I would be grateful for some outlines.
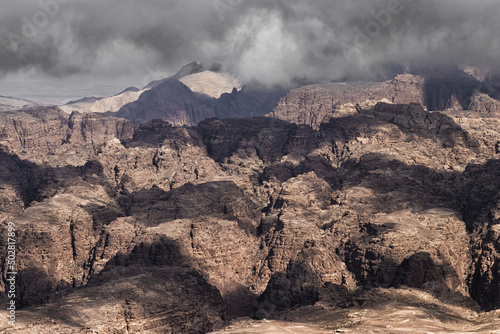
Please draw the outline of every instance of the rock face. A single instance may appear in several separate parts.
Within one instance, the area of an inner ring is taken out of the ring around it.
[[[372,106],[379,102],[384,101],[395,103],[408,103],[413,102],[425,105],[425,95],[424,91],[425,81],[423,77],[411,75],[399,75],[393,80],[381,83],[375,82],[330,83],[305,86],[292,90],[287,96],[280,101],[270,116],[299,124],[304,124],[316,128],[330,116],[342,116],[357,113],[356,105]]]
[[[467,109],[472,95],[477,91],[482,89],[485,84],[474,76],[458,68],[453,68],[446,71],[435,72],[425,76],[425,85],[424,89],[425,99],[425,103],[428,109],[440,111],[445,110],[462,110]]]
[[[241,91],[234,90],[229,94],[223,94],[216,102],[215,107],[216,117],[221,119],[230,118],[246,118],[263,116],[273,111],[273,110],[283,96],[284,97],[289,92],[285,89],[280,88],[270,89],[248,86],[244,86]]]
[[[203,72],[192,74],[181,78],[180,81],[194,92],[208,96],[217,99],[224,93],[231,93],[235,89],[241,91],[242,85],[237,78],[227,73],[219,73],[211,71],[203,71]]]
[[[1,235],[5,235],[6,221],[16,223],[18,282],[19,332],[55,332],[204,333],[215,329],[232,316],[272,317],[295,308],[311,307],[321,310],[355,307],[381,299],[387,290],[391,296],[421,291],[465,310],[477,303],[486,310],[499,308],[498,270],[500,261],[498,239],[499,153],[499,123],[492,115],[428,112],[420,104],[379,103],[371,107],[355,109],[315,127],[264,117],[248,119],[206,119],[195,127],[177,127],[160,120],[147,122],[135,128],[131,122],[105,116],[74,113],[70,116],[55,108],[2,115],[0,163]],[[1,291],[6,291],[6,239],[0,240]],[[156,87],[172,87],[192,97],[190,90],[176,82],[166,82]],[[203,108],[192,114],[195,121]]]
[[[500,271],[500,245],[499,240],[500,224],[500,199],[498,195],[498,185],[500,181],[499,165],[498,160],[493,160],[483,166],[472,165],[466,171],[469,181],[467,184],[469,190],[466,199],[470,206],[466,216],[468,226],[472,233],[472,249],[474,261],[471,276],[472,285],[471,294],[485,309],[490,310],[499,308],[500,291],[498,288],[500,283],[499,279]]]
[[[484,93],[477,93],[473,95],[468,109],[475,112],[479,112],[488,113],[496,116],[500,115],[500,101],[497,100]]]
[[[61,164],[65,165],[69,158],[71,165],[84,165],[95,152],[97,147],[112,139],[124,140],[132,137],[134,130],[134,125],[126,120],[108,117],[97,114],[82,114],[77,112],[67,115],[58,108],[51,108],[38,107],[22,111],[5,112],[0,115],[0,144],[5,152],[13,153],[23,159],[55,165]]]
[[[434,111],[469,110],[480,113],[498,114],[499,106],[498,100],[500,88],[495,75],[486,73],[478,75],[476,69],[458,67],[440,71],[413,70],[413,74],[400,74],[391,80],[383,82],[366,82],[330,83],[305,86],[293,90],[279,102],[275,109],[267,115],[298,124],[305,124],[315,128],[332,117],[342,117],[350,114],[354,114],[359,110],[368,108],[379,102],[404,103],[418,103],[424,106],[427,110]]]
[[[212,286],[197,272],[189,268],[177,267],[149,268],[141,264],[115,268],[82,289],[77,290],[54,303],[19,311],[17,315],[19,321],[12,332],[17,333],[88,333],[93,330],[103,333],[206,333],[223,323],[225,312],[222,300],[218,291]],[[7,324],[2,324],[5,330]]]

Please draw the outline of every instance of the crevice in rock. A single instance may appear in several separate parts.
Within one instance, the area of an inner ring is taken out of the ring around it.
[[[155,166],[157,173],[159,169],[159,150],[157,149],[153,157],[152,162],[153,166]]]
[[[191,224],[190,235],[190,240],[191,248],[193,249],[195,248],[194,241],[194,235],[193,230],[195,229],[195,225],[193,224]]]
[[[70,234],[72,251],[73,261],[77,262],[76,261],[77,257],[76,244],[75,234],[74,233],[75,225],[72,215],[70,218]]]
[[[96,260],[97,254],[97,250],[98,244],[97,244],[90,250],[89,259],[88,258],[87,263],[86,267],[88,268],[87,277],[84,277],[87,281],[90,280],[93,274],[94,266]]]
[[[123,309],[123,314],[126,326],[126,333],[130,333],[130,328],[129,319],[131,316],[131,312],[130,307],[131,301],[129,300],[125,300],[125,305]]]
[[[109,234],[107,233],[105,233],[105,238],[102,252],[100,258],[103,259],[105,255],[105,253],[109,244]],[[101,241],[101,238],[100,239]]]

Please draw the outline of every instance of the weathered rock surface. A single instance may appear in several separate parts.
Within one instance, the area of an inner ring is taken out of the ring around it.
[[[270,116],[299,124],[304,124],[316,128],[329,117],[342,116],[357,113],[357,104],[374,105],[378,102],[385,101],[395,103],[409,103],[413,102],[425,105],[424,86],[425,82],[423,77],[411,75],[399,75],[393,80],[381,83],[377,82],[330,83],[305,86],[293,90],[280,101]]]
[[[263,116],[273,111],[273,110],[283,96],[284,97],[288,92],[288,90],[283,88],[268,89],[259,87],[255,87],[251,86],[244,86],[240,91],[234,90],[230,93],[222,94],[215,104],[215,109],[216,117],[221,119],[232,118],[247,118]]]
[[[35,162],[48,164],[52,166],[79,165],[85,164],[95,152],[98,146],[112,139],[124,140],[133,136],[135,126],[129,121],[96,114],[83,114],[76,112],[69,115],[57,108],[36,107],[27,110],[7,112],[0,114],[0,145],[4,151],[17,155],[22,159],[27,159]]]
[[[186,333],[193,334],[210,332],[215,326],[219,326],[224,322],[225,312],[222,300],[218,291],[193,269],[178,267],[148,267],[141,264],[115,268],[107,272],[82,289],[76,291],[53,303],[18,311],[16,327],[8,331],[14,333],[163,333]],[[9,326],[3,318],[0,324],[2,330],[6,330]]]
[[[439,290],[425,291],[411,288],[391,289],[383,289],[379,288],[343,297],[337,294],[337,300],[346,300],[345,306],[341,307],[324,302],[320,305],[299,307],[272,320],[238,319],[222,330],[211,332],[215,334],[247,334],[268,333],[272,334],[291,333],[301,334],[362,333],[388,333],[393,334],[405,332],[418,333],[474,333],[483,334],[498,333],[500,312],[479,313],[471,306],[467,307],[467,302],[460,296]]]
[[[8,220],[16,223],[18,246],[18,296],[20,332],[140,332],[205,333],[224,323],[225,315],[270,317],[291,314],[291,309],[309,307],[319,312],[356,307],[385,299],[389,304],[408,292],[407,300],[419,294],[446,295],[442,300],[443,312],[454,318],[453,302],[464,312],[480,312],[477,303],[486,310],[499,308],[498,267],[500,260],[497,231],[499,183],[498,121],[491,115],[427,112],[418,104],[377,104],[370,108],[356,110],[330,119],[316,128],[271,118],[204,120],[196,127],[175,127],[163,121],[152,121],[135,128],[130,122],[109,117],[74,113],[70,117],[58,110],[19,113],[3,117],[0,171],[2,236]],[[0,242],[2,272],[0,291],[6,288],[5,237]],[[428,299],[421,310],[424,315],[435,301]],[[72,309],[70,315],[56,309]]]
[[[305,124],[315,128],[332,117],[342,117],[346,115],[355,114],[359,110],[368,108],[379,102],[386,102],[398,104],[418,103],[424,106],[427,110],[434,111],[469,110],[479,113],[485,113],[498,114],[499,106],[500,87],[497,80],[487,73],[478,76],[474,69],[457,67],[441,71],[413,71],[414,74],[400,74],[391,80],[383,82],[364,82],[328,83],[303,86],[289,92],[287,96],[281,99],[273,111],[267,115],[298,124]]]
[[[472,96],[470,104],[467,109],[476,112],[488,113],[496,116],[500,115],[500,101],[491,97],[487,94],[478,92]]]
[[[237,78],[228,73],[219,73],[211,71],[204,71],[202,72],[188,75],[179,79],[180,81],[194,92],[217,99],[224,93],[231,93],[235,89],[241,91],[242,85]]]

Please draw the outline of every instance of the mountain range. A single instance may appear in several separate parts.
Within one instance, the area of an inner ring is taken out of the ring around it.
[[[113,97],[89,97],[60,106],[33,106],[15,99],[0,115],[0,235],[7,235],[7,221],[16,225],[18,306],[16,327],[8,330],[13,333],[283,333],[446,332],[493,333],[499,329],[500,289],[500,108],[495,73],[464,66],[441,70],[412,69],[381,82],[324,82],[295,87],[263,87],[256,84],[243,84],[218,65],[188,64],[174,76],[137,88],[129,88]],[[7,240],[3,237],[0,241],[1,272],[0,291],[7,291]],[[8,329],[6,310],[2,311],[0,330]]]

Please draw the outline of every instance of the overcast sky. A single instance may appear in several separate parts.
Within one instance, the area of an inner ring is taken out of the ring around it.
[[[44,102],[56,102],[88,95],[110,95],[130,86],[142,87],[150,81],[174,74],[181,66],[194,60],[205,63],[220,62],[244,81],[256,80],[268,85],[286,84],[298,78],[333,80],[361,75],[375,78],[388,67],[416,64],[465,64],[494,67],[498,65],[500,50],[500,5],[497,0],[413,0],[312,0],[307,1],[291,0],[72,0],[0,0],[0,94],[29,98]]]

